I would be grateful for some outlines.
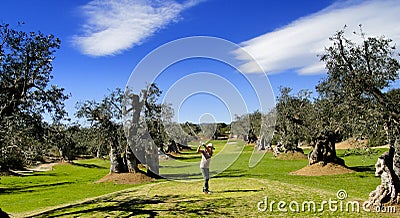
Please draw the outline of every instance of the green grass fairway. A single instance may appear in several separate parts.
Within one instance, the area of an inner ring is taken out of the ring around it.
[[[30,216],[45,217],[128,217],[134,215],[141,217],[149,217],[158,216],[163,217],[202,216],[225,217],[266,217],[270,216],[291,217],[375,217],[396,216],[400,214],[364,212],[361,203],[368,199],[369,192],[375,189],[380,182],[379,178],[374,177],[374,165],[378,156],[387,149],[381,149],[374,155],[368,157],[357,155],[343,156],[345,150],[338,150],[338,154],[344,158],[347,165],[358,172],[349,174],[313,177],[289,175],[290,172],[300,169],[308,164],[307,160],[280,160],[275,158],[268,152],[255,168],[248,168],[249,159],[252,153],[252,147],[244,145],[244,150],[235,163],[226,170],[210,180],[211,195],[205,195],[201,192],[202,188],[202,180],[196,180],[189,182],[163,180],[139,185],[116,185],[109,183],[98,184],[94,182],[108,173],[108,161],[96,159],[76,161],[74,165],[65,164],[56,166],[53,171],[37,173],[32,176],[20,177],[1,177],[0,208],[16,217]],[[192,162],[197,160],[201,157],[193,151],[180,155],[179,160],[185,162]],[[346,206],[352,210],[350,203],[360,203],[360,212],[346,212]],[[337,201],[338,208],[334,211],[323,201]],[[346,190],[347,196],[344,200],[339,200],[336,194],[340,190]],[[315,210],[301,207],[304,202],[306,207],[311,200],[316,203]],[[225,142],[215,142],[218,153],[223,146]],[[284,207],[279,208],[286,211],[278,211],[278,201]],[[193,170],[193,174],[199,173],[198,165]],[[258,208],[267,210],[260,212]],[[268,208],[264,203],[267,199]],[[217,160],[211,164],[218,164]],[[299,205],[297,210],[296,201]]]
[[[108,161],[97,159],[77,161],[73,164],[64,164],[56,165],[52,171],[35,173],[30,176],[19,177],[13,176],[5,177],[1,177],[0,184],[0,207],[5,211],[14,213],[30,211],[49,206],[53,206],[65,203],[101,195],[131,187],[130,185],[115,185],[110,183],[94,184],[93,182],[99,179],[108,173],[109,165]]]

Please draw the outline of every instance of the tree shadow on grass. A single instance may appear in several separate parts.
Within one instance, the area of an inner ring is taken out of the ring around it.
[[[179,156],[178,155],[166,154],[171,158],[177,160],[184,160],[188,162],[191,162],[200,161],[200,159],[198,155],[196,156],[193,155],[189,156],[190,155],[184,156],[185,155]]]
[[[185,200],[184,196],[177,195],[159,196],[155,196],[151,197],[141,196],[129,198],[125,198],[121,200],[116,199],[118,196],[111,197],[107,199],[99,199],[81,204],[70,205],[65,207],[47,211],[40,214],[36,214],[28,217],[59,217],[63,216],[70,217],[78,217],[83,215],[97,217],[124,217],[139,216],[152,217],[161,216],[166,214],[170,215],[174,215],[178,217],[183,216],[196,216],[219,215],[223,216],[228,214],[220,211],[220,204],[229,204],[224,198],[222,203],[215,200],[209,201],[204,201],[196,199]]]
[[[198,172],[190,173],[169,173],[161,174],[161,176],[168,179],[169,177],[173,180],[196,180],[203,179],[202,172],[201,174],[200,169],[198,169]],[[230,178],[239,177],[243,177],[248,176],[248,171],[244,170],[227,170],[219,173],[216,171],[211,171],[210,174],[212,178],[225,178],[229,177]]]
[[[167,179],[176,180],[196,180],[201,179],[203,178],[201,173],[200,172],[198,173],[169,173],[161,174],[161,176]]]
[[[233,189],[231,190],[217,191],[214,193],[238,193],[245,192],[243,193],[252,192],[260,192],[264,190],[262,189]]]
[[[356,166],[348,167],[348,168],[357,172],[369,172],[374,173],[375,171],[375,166],[373,165],[370,165],[366,166]]]
[[[19,174],[13,175],[11,176],[24,177],[32,177],[49,176],[59,176],[59,174],[57,173],[51,173],[48,171],[33,171],[32,173],[26,174]]]
[[[169,208],[168,210],[164,210],[170,215],[174,215],[178,217],[184,216],[187,217],[205,217],[209,216],[216,217],[220,216],[222,217],[233,216],[224,210],[224,209],[228,208],[232,208],[232,206],[237,199],[231,198],[217,198],[210,200],[194,199],[182,201],[178,202],[173,208]]]
[[[94,168],[103,169],[107,169],[107,167],[99,166],[95,164],[89,164],[77,163],[73,162],[72,164],[76,166],[78,166],[88,168]]]
[[[46,189],[50,187],[53,187],[61,185],[70,184],[74,182],[59,182],[55,183],[51,183],[36,185],[30,185],[21,187],[17,187],[7,188],[0,187],[0,194],[14,194],[26,192],[34,192],[41,191],[37,189],[39,188],[43,188]]]
[[[117,217],[130,217],[134,215],[146,215],[149,217],[154,217],[158,214],[156,211],[144,209],[145,205],[162,203],[163,201],[156,199],[148,199],[144,200],[136,199],[131,200],[127,201],[109,200],[105,202],[112,203],[112,205],[96,206],[96,202],[93,202],[84,204],[80,204],[79,207],[89,206],[92,205],[93,207],[91,208],[69,212],[68,209],[72,209],[78,205],[71,205],[70,207],[66,207],[62,210],[55,210],[46,212],[39,215],[39,217],[58,217],[62,216],[73,217],[78,217],[82,214],[92,214],[99,213],[104,216],[109,217],[110,216],[105,214],[112,214],[115,212],[123,213],[124,215]]]
[[[166,168],[177,169],[187,168],[189,166],[183,165],[172,166],[170,165],[161,165],[158,167],[162,168]]]
[[[233,177],[243,177],[248,176],[248,171],[239,169],[230,169],[226,170],[215,176],[212,178],[216,178]]]

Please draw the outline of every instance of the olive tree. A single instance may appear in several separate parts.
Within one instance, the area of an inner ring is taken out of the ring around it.
[[[60,46],[60,40],[52,35],[45,35],[40,32],[29,32],[19,31],[11,28],[8,24],[0,25],[0,170],[4,171],[10,168],[17,168],[21,167],[28,161],[42,158],[43,153],[47,150],[46,143],[46,126],[44,122],[44,114],[49,115],[50,119],[57,122],[63,119],[66,114],[64,107],[64,101],[69,97],[64,94],[64,89],[50,84],[52,77],[51,73],[53,69],[52,62],[55,58],[54,54]]]
[[[300,142],[304,141],[309,140],[311,122],[314,122],[310,118],[313,114],[313,105],[310,99],[311,92],[307,90],[301,90],[296,94],[292,94],[292,89],[287,87],[280,87],[280,94],[277,99],[276,110],[277,111],[276,118],[276,134],[279,136],[280,140],[278,144],[284,147],[288,151],[294,151],[299,150],[298,146]]]
[[[161,92],[155,84],[151,84],[146,90],[142,90],[142,96],[135,95],[128,91],[123,92],[121,89],[116,89],[106,96],[99,102],[92,100],[88,100],[78,105],[78,110],[76,114],[77,118],[84,118],[90,122],[91,128],[97,129],[97,136],[103,138],[103,140],[98,140],[99,143],[104,142],[109,150],[110,164],[110,173],[139,172],[138,164],[142,163],[148,168],[147,173],[152,176],[158,175],[158,156],[155,148],[146,145],[146,140],[150,139],[157,145],[162,145],[164,141],[163,127],[161,123],[161,115],[157,112],[161,112],[162,106],[156,103],[157,98]],[[97,146],[100,149],[104,146]]]
[[[188,122],[181,124],[177,122],[173,121],[174,112],[171,105],[163,105],[161,116],[162,118],[162,123],[164,127],[167,139],[169,142],[166,149],[162,146],[160,148],[161,151],[165,153],[179,153],[182,148],[190,149],[191,148],[187,145],[189,141],[194,140],[200,130],[196,133],[191,127],[195,128],[198,126],[195,124],[190,124]]]
[[[342,139],[343,139],[344,130],[348,131],[352,128],[348,128],[346,124],[346,119],[349,117],[345,106],[328,98],[323,98],[319,98],[314,100],[312,113],[311,115],[312,125],[309,126],[310,128],[311,145],[313,146],[313,150],[309,153],[308,158],[310,165],[317,163],[325,164],[331,162],[339,164],[344,166],[344,160],[338,157],[337,158],[335,143]]]
[[[330,38],[332,45],[325,49],[325,53],[321,56],[321,60],[326,63],[327,77],[318,84],[317,88],[319,93],[330,98],[334,102],[342,102],[350,108],[357,107],[368,116],[371,113],[378,113],[385,121],[384,126],[390,147],[388,152],[384,154],[379,163],[383,164],[389,176],[384,185],[381,185],[378,192],[371,193],[372,197],[371,202],[375,204],[379,204],[391,201],[395,201],[400,190],[400,128],[399,124],[400,120],[400,110],[399,103],[385,91],[390,88],[392,83],[399,79],[399,73],[400,65],[398,60],[398,56],[391,40],[384,37],[368,37],[361,31],[357,35],[361,38],[361,43],[356,43],[348,39],[345,35],[345,30],[337,32],[334,36]]]
[[[124,129],[128,144],[136,159],[146,166],[148,175],[152,177],[158,177],[159,173],[158,150],[163,148],[168,139],[169,139],[162,120],[165,111],[169,111],[162,108],[168,107],[168,105],[158,103],[158,99],[162,92],[157,86],[157,85],[153,83],[148,85],[146,89],[140,91],[142,93],[135,94],[129,89],[125,90],[122,106],[122,112],[124,125]]]
[[[47,129],[48,132],[47,135],[49,147],[53,147],[57,149],[60,159],[64,161],[70,162],[74,160],[76,156],[83,153],[77,146],[78,140],[73,136],[77,135],[80,130],[79,125],[73,125],[69,126],[65,124],[58,123],[56,124],[50,125]]]
[[[248,141],[250,128],[251,128],[249,114],[246,114],[242,115],[235,115],[235,119],[232,123],[231,121],[231,136],[236,136],[237,138],[241,138],[245,141]]]
[[[238,136],[236,137],[241,137],[245,141],[248,143],[254,143],[259,139],[262,125],[263,114],[259,111],[257,110],[251,113],[240,115],[235,115],[235,119],[236,120],[231,123],[231,134]]]
[[[77,105],[78,110],[75,115],[79,118],[86,118],[90,123],[91,127],[95,129],[99,132],[101,132],[100,136],[103,137],[103,141],[106,143],[109,150],[109,155],[111,163],[110,166],[110,173],[134,172],[138,171],[137,165],[135,161],[131,161],[129,154],[131,154],[129,146],[126,146],[126,139],[124,139],[124,135],[122,129],[122,124],[121,120],[122,116],[122,102],[123,94],[120,89],[116,89],[102,99],[102,101],[98,102],[94,100],[88,100]]]

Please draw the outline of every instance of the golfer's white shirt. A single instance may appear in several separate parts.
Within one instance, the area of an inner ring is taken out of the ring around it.
[[[209,168],[211,159],[211,157],[206,151],[202,151],[202,158],[200,164],[200,168]]]

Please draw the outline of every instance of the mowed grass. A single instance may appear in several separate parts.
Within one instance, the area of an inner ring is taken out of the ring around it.
[[[78,200],[97,196],[131,187],[128,185],[115,185],[111,183],[103,183],[95,184],[94,182],[108,173],[109,167],[109,162],[99,159],[84,160],[76,161],[73,164],[64,164],[56,165],[52,171],[34,173],[33,175],[20,177],[16,176],[3,176],[0,180],[0,207],[5,211],[15,213],[30,211],[45,207],[57,205]]]
[[[116,185],[109,183],[95,184],[94,182],[108,173],[108,161],[100,160],[82,160],[73,165],[57,165],[53,171],[41,173],[26,177],[1,177],[0,208],[17,216],[35,215],[39,217],[122,217],[131,216],[148,217],[159,216],[163,217],[202,216],[219,216],[252,217],[277,216],[316,217],[323,216],[348,217],[371,216],[393,216],[393,214],[364,213],[361,207],[359,213],[342,210],[330,211],[328,206],[324,206],[322,211],[293,211],[286,205],[287,212],[278,211],[276,203],[264,211],[259,211],[257,205],[264,207],[264,202],[267,198],[268,203],[282,201],[288,203],[294,201],[298,202],[313,201],[317,203],[317,209],[321,208],[321,202],[330,200],[338,200],[336,194],[340,190],[346,190],[348,197],[340,202],[354,201],[363,202],[368,199],[369,192],[375,189],[380,182],[379,178],[374,177],[374,165],[378,156],[387,149],[381,149],[375,154],[369,157],[357,155],[343,156],[345,150],[338,150],[338,155],[344,158],[348,166],[359,171],[351,174],[313,177],[288,175],[290,172],[300,169],[308,164],[307,160],[281,160],[274,158],[271,153],[267,153],[257,166],[249,169],[248,165],[253,147],[245,146],[238,159],[226,170],[211,179],[210,187],[214,194],[208,195],[201,193],[202,181],[198,180],[182,182],[176,181],[160,180],[156,182],[138,185]],[[193,151],[182,154],[180,160],[192,162],[201,158]],[[218,153],[225,143],[217,140],[214,144]]]

